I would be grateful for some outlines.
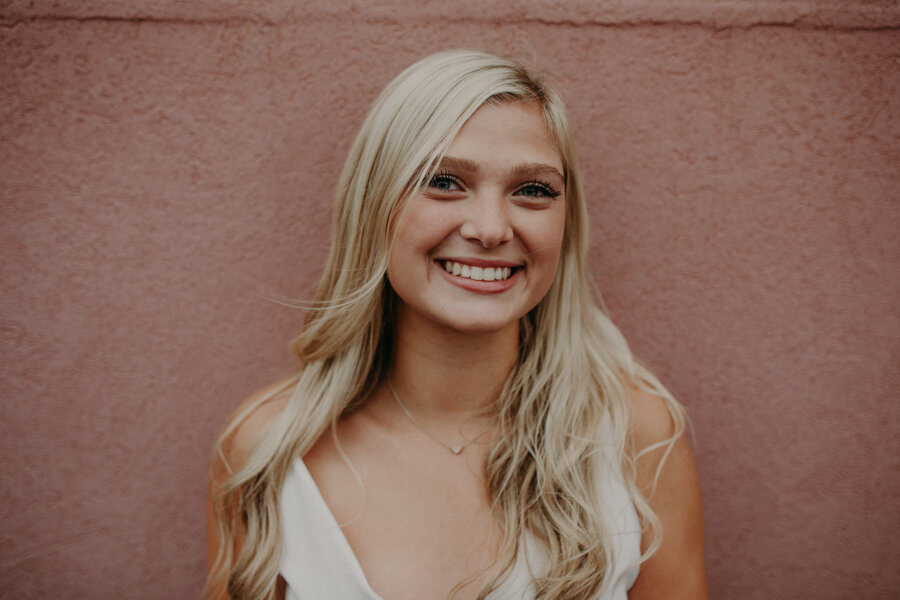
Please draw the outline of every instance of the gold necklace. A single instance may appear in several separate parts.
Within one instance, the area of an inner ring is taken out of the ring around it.
[[[423,427],[413,416],[403,403],[395,389],[390,379],[387,379],[388,386],[395,400],[402,411],[414,426],[420,430],[424,434],[435,442],[448,450],[455,455],[459,456],[469,444],[449,445],[436,438]]]

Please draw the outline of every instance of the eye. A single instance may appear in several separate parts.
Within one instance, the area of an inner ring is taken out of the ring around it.
[[[526,183],[516,191],[516,195],[523,196],[529,198],[554,198],[560,195],[559,191],[549,184],[538,181],[531,181]]]
[[[442,171],[434,175],[428,183],[428,187],[433,190],[444,193],[460,191],[462,188],[462,181],[457,177],[447,172]]]

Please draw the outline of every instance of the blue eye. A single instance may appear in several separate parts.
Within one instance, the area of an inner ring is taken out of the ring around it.
[[[432,177],[428,184],[428,187],[441,192],[451,192],[461,190],[461,182],[458,177],[443,172],[437,174]]]
[[[526,197],[535,198],[545,197],[554,198],[560,195],[561,193],[548,184],[536,181],[525,183],[516,193]]]

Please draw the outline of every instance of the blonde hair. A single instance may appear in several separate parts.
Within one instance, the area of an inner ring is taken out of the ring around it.
[[[237,414],[221,436],[213,458],[227,466],[222,447],[248,415],[277,394],[290,392],[289,400],[245,461],[216,492],[214,503],[221,546],[208,582],[207,594],[226,585],[233,599],[262,600],[271,596],[276,583],[281,542],[279,492],[288,470],[339,418],[362,405],[386,375],[392,348],[392,293],[385,276],[391,243],[390,228],[413,190],[428,180],[444,151],[469,117],[485,103],[536,102],[541,106],[547,125],[558,145],[566,177],[566,228],[559,268],[547,296],[521,321],[519,357],[497,401],[500,431],[489,452],[484,469],[495,516],[505,535],[495,564],[498,574],[479,596],[485,597],[514,565],[522,536],[528,533],[545,548],[550,569],[535,580],[538,599],[588,599],[611,581],[611,543],[597,489],[597,457],[608,454],[614,467],[621,466],[629,493],[645,526],[655,533],[644,559],[659,547],[659,522],[635,483],[634,457],[629,451],[629,386],[640,386],[664,399],[675,425],[672,437],[646,450],[666,447],[666,454],[685,427],[681,407],[648,371],[635,362],[623,337],[594,301],[586,267],[588,233],[585,203],[568,119],[558,94],[519,64],[485,52],[458,50],[433,54],[408,67],[387,86],[374,103],[350,151],[336,193],[331,251],[304,327],[292,344],[301,364],[294,376],[282,387]],[[240,534],[243,538],[237,552],[234,541]]]

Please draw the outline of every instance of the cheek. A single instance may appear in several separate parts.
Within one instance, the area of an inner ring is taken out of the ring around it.
[[[420,268],[425,262],[429,254],[446,236],[448,231],[446,215],[425,203],[416,203],[412,204],[393,228],[393,245],[388,265],[388,277],[403,276],[398,271],[401,267],[405,270]]]
[[[565,214],[560,210],[557,214],[537,214],[527,229],[529,237],[527,244],[533,254],[539,255],[547,260],[557,260],[561,252],[562,246],[565,236]]]
[[[437,246],[458,226],[452,208],[448,203],[444,205],[436,203],[423,203],[418,206],[412,207],[403,220],[397,230],[396,241],[404,243],[409,251],[426,252],[431,250]]]

